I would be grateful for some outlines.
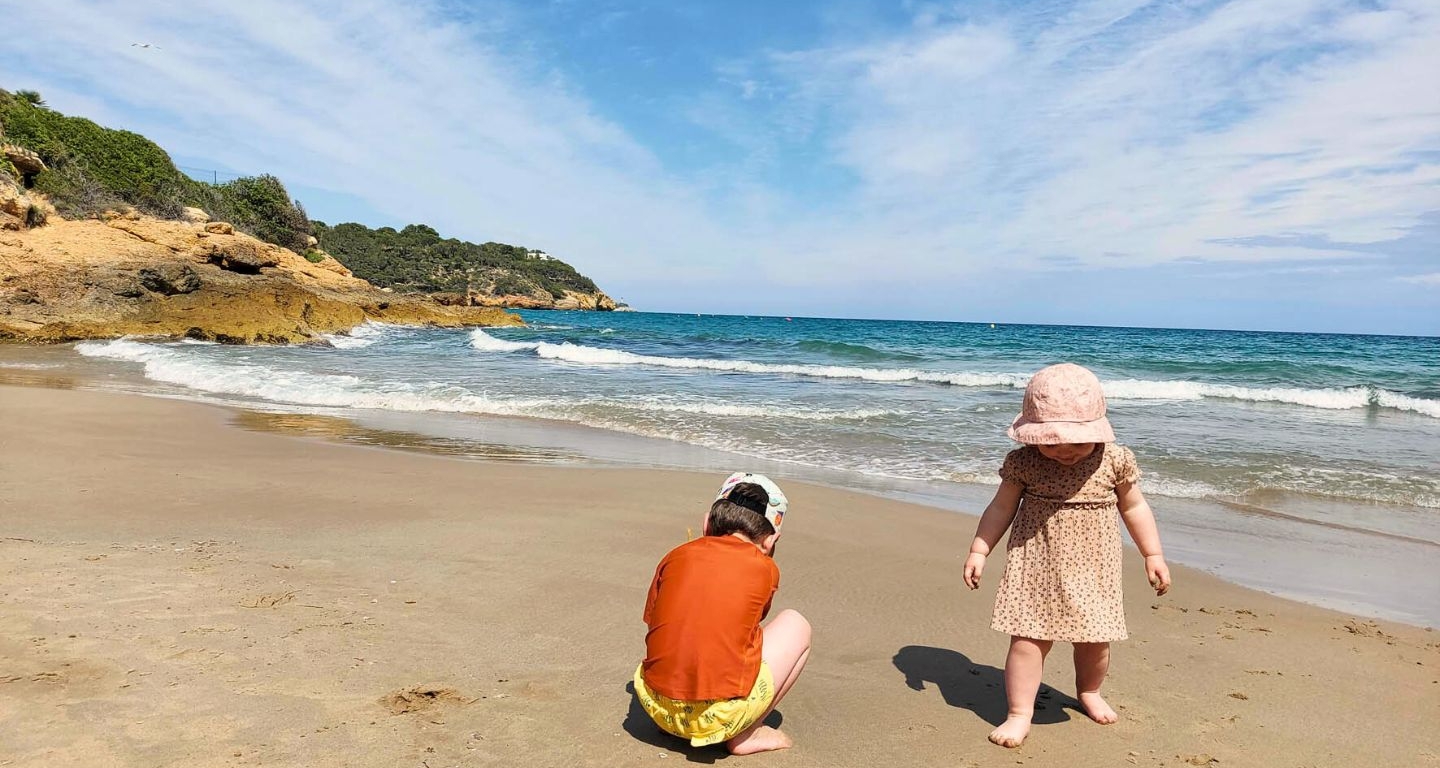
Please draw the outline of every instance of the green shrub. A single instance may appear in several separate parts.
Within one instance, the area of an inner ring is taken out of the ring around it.
[[[38,93],[23,91],[12,94],[0,89],[0,126],[8,141],[37,152],[48,167],[35,178],[35,188],[48,196],[59,211],[68,217],[95,217],[106,210],[132,206],[140,212],[163,218],[179,218],[185,206],[201,207],[216,220],[224,220],[257,238],[303,252],[310,234],[309,219],[276,177],[264,175],[213,185],[191,179],[178,169],[164,150],[144,137],[128,131],[109,129],[83,118],[66,116],[45,107]]]
[[[481,291],[487,288],[494,294],[529,294],[541,289],[559,299],[568,290],[588,293],[598,290],[593,282],[562,261],[531,259],[528,248],[493,242],[479,244],[441,237],[433,228],[423,225],[410,225],[399,231],[389,227],[373,229],[352,222],[331,226],[317,221],[311,223],[321,247],[343,263],[358,276],[378,286],[427,292],[456,292]]]
[[[523,295],[531,293],[536,287],[512,274],[504,274],[494,281],[492,292],[497,295]]]
[[[24,221],[27,228],[43,226],[47,221],[47,213],[41,208],[31,203],[27,208]]]
[[[327,258],[325,254],[319,251],[312,249],[307,249],[303,255],[306,260],[312,263],[318,263],[323,262]]]
[[[215,219],[229,222],[234,226],[263,240],[300,252],[305,252],[311,232],[310,222],[300,204],[292,200],[281,181],[270,174],[253,177],[244,177],[217,185],[203,184],[206,204],[201,206]]]
[[[126,207],[127,201],[119,195],[112,192],[88,174],[77,164],[70,161],[68,157],[52,157],[47,161],[48,169],[37,176],[33,189],[48,196],[59,212],[71,218],[81,218],[97,216],[104,211]]]
[[[43,107],[43,101],[34,92],[21,92],[12,97],[0,90],[0,118],[8,141],[37,152],[48,167],[36,177],[36,188],[51,196],[55,205],[66,215],[83,217],[97,214],[120,201],[148,214],[164,217],[177,217],[186,199],[193,196],[197,183],[180,173],[163,149],[136,133],[104,128],[85,118],[69,117]]]

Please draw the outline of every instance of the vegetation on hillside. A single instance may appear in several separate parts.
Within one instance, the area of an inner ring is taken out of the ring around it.
[[[82,219],[128,206],[158,218],[179,218],[185,207],[195,207],[260,239],[289,248],[316,262],[325,257],[308,247],[310,236],[360,277],[380,287],[427,292],[481,293],[561,298],[566,291],[597,293],[596,285],[567,264],[526,248],[491,242],[479,244],[443,238],[431,227],[413,224],[398,232],[392,228],[371,229],[359,224],[326,225],[310,221],[302,206],[291,198],[280,179],[269,175],[245,177],[216,185],[197,180],[181,172],[163,149],[140,134],[103,127],[87,119],[67,116],[48,108],[37,91],[0,92],[0,134],[3,140],[36,152],[48,167],[33,178],[34,189],[47,195],[63,216]],[[0,173],[21,177],[0,155]]]
[[[567,264],[522,247],[492,242],[477,244],[441,236],[433,228],[423,225],[410,225],[399,231],[389,227],[374,229],[355,223],[343,223],[332,227],[317,221],[312,223],[321,248],[337,258],[358,276],[378,286],[406,290],[504,295],[545,295],[560,299],[566,290],[590,293],[598,291],[594,283]]]
[[[0,131],[5,141],[36,152],[48,167],[34,179],[34,189],[47,195],[62,215],[80,219],[127,206],[160,218],[178,218],[184,207],[194,206],[259,238],[296,250],[304,250],[311,227],[303,209],[290,198],[282,183],[273,176],[246,177],[215,186],[184,175],[160,146],[133,132],[105,128],[87,119],[67,116],[46,107],[36,91],[0,92]]]

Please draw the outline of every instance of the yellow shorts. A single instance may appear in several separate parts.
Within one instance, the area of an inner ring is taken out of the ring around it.
[[[745,697],[729,699],[687,701],[671,699],[648,688],[642,676],[643,664],[636,669],[633,682],[636,695],[642,707],[662,730],[677,736],[689,739],[692,746],[703,747],[727,741],[746,729],[766,714],[774,698],[775,688],[771,671],[763,659],[752,691]]]

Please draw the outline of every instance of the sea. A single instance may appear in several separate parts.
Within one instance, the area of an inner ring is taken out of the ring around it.
[[[47,365],[82,370],[96,386],[236,405],[262,413],[341,417],[378,445],[386,434],[411,436],[405,443],[483,459],[637,465],[725,472],[745,468],[973,513],[981,510],[998,483],[999,462],[1015,445],[1005,436],[1031,372],[1067,360],[1090,367],[1102,378],[1117,438],[1136,452],[1170,558],[1248,586],[1358,614],[1438,626],[1440,617],[1440,338],[646,313],[522,312],[526,327],[453,330],[369,324],[309,346],[243,346],[137,339],[83,342],[45,356],[0,358],[0,370],[37,372]],[[969,540],[955,541],[957,564]]]

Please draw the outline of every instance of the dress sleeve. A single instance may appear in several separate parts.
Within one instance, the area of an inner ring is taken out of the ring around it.
[[[1129,485],[1138,482],[1140,478],[1140,471],[1134,454],[1128,447],[1116,445],[1113,460],[1113,468],[1116,485]]]
[[[1023,486],[1027,484],[1022,476],[1021,466],[1022,464],[1021,457],[1021,453],[1024,449],[1017,449],[1009,452],[1006,456],[999,471],[999,475],[1001,479],[1017,483]]]

